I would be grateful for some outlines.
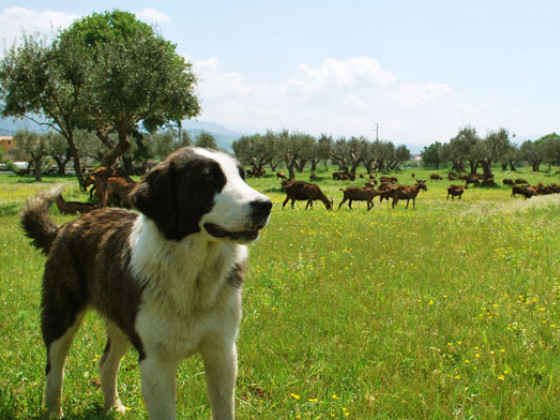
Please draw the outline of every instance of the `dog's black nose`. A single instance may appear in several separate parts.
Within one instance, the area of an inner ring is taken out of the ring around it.
[[[258,223],[266,219],[269,215],[271,211],[272,207],[272,202],[267,199],[265,200],[256,200],[251,202],[251,207],[253,208],[253,212],[252,216],[254,221]]]
[[[251,206],[253,207],[253,211],[256,213],[268,215],[270,212],[272,208],[272,203],[271,201],[267,199],[268,200],[258,200],[251,202]]]

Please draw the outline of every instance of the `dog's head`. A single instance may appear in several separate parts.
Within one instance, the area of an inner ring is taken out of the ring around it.
[[[150,172],[131,194],[131,200],[138,210],[154,221],[166,238],[178,241],[191,234],[201,232],[216,240],[244,243],[256,240],[259,230],[267,224],[272,206],[271,201],[265,196],[245,184],[243,168],[231,157],[224,153],[198,148],[187,147],[174,152]]]

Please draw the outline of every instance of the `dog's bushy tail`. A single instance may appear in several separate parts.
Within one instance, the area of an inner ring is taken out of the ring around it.
[[[56,236],[59,227],[49,215],[48,210],[57,197],[61,192],[61,188],[55,188],[50,190],[36,194],[27,201],[21,215],[21,224],[27,236],[32,239],[32,244],[46,254],[48,254]]]

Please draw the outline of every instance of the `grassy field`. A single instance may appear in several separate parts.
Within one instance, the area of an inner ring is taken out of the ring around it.
[[[245,284],[244,314],[239,341],[239,374],[237,390],[237,414],[239,419],[548,419],[560,418],[560,195],[511,199],[509,188],[501,187],[501,178],[524,177],[532,184],[560,182],[557,173],[533,174],[523,168],[518,175],[494,171],[500,188],[468,188],[462,201],[446,201],[447,181],[428,181],[428,192],[421,191],[414,210],[401,201],[393,211],[387,201],[368,212],[364,202],[337,210],[342,187],[362,182],[332,182],[325,171],[320,186],[335,202],[335,211],[327,211],[319,201],[313,211],[304,211],[305,203],[282,209],[283,195],[274,176],[248,182],[275,202],[271,222],[252,249],[251,267]],[[44,257],[30,247],[20,228],[17,214],[28,195],[61,183],[67,185],[63,195],[85,201],[87,197],[70,178],[49,178],[39,184],[5,175],[0,177],[0,410],[0,419],[38,418],[44,385],[44,354],[39,327],[40,282]],[[116,414],[103,415],[97,361],[105,345],[103,321],[91,312],[79,333],[68,360],[63,405],[68,419],[119,418]],[[184,362],[178,373],[177,415],[183,419],[210,419],[202,362],[198,357]],[[135,351],[123,360],[120,378],[120,396],[129,410],[124,418],[146,418]],[[413,184],[409,170],[396,174],[402,183]],[[417,178],[426,179],[431,171],[414,169]],[[60,223],[71,219],[51,211]]]

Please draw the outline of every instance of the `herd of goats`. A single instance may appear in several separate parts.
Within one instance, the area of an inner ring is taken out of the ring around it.
[[[415,201],[420,190],[427,191],[426,180],[416,180],[415,185],[400,185],[396,177],[380,176],[379,181],[379,187],[375,188],[378,183],[376,174],[370,174],[369,178],[364,187],[356,186],[350,186],[340,190],[343,192],[343,199],[338,206],[338,210],[346,201],[351,210],[353,201],[366,201],[368,211],[374,206],[373,199],[380,196],[380,201],[392,199],[392,209],[401,200],[407,200],[407,209],[411,200],[415,209]],[[307,201],[306,209],[313,208],[313,201],[319,200],[324,203],[327,209],[331,210],[334,205],[334,201],[327,198],[317,184],[288,178],[283,172],[277,172],[277,178],[281,178],[282,189],[288,195],[283,203],[283,208],[290,201],[293,209],[295,201]],[[518,194],[528,198],[537,195],[560,193],[560,185],[554,184],[545,185],[541,182],[536,186],[530,186],[525,179],[503,179],[504,185],[511,185],[513,198]],[[451,184],[447,189],[447,199],[456,197],[460,200],[465,190],[469,184],[479,184],[482,178],[481,174],[473,174],[457,176],[451,172],[448,177],[452,181],[456,179],[465,181],[464,185]],[[332,178],[336,180],[353,180],[356,178],[344,172],[335,172]],[[442,180],[441,176],[437,174],[431,174],[430,180]],[[416,177],[413,172],[412,177]]]
[[[94,209],[112,206],[131,208],[129,194],[138,183],[119,169],[111,169],[100,167],[91,172],[86,179],[86,186],[90,186],[90,201],[94,201],[95,194],[97,204],[74,201],[66,201],[60,193],[56,199],[57,206],[60,212],[66,214],[84,213]],[[371,174],[364,187],[351,186],[341,189],[343,193],[343,199],[338,206],[338,210],[346,202],[351,210],[353,201],[366,201],[368,211],[374,206],[373,199],[380,196],[380,201],[392,199],[393,209],[399,200],[407,200],[407,209],[411,200],[414,208],[416,198],[420,190],[427,190],[426,180],[416,180],[414,185],[400,185],[396,177],[382,176],[377,180],[377,175]],[[313,202],[317,200],[323,202],[327,209],[331,210],[334,205],[333,200],[329,200],[317,184],[294,179],[288,179],[284,173],[278,172],[276,177],[282,179],[281,183],[282,189],[287,195],[283,207],[290,201],[293,208],[295,201],[307,201],[306,209],[313,208]],[[531,186],[523,179],[504,179],[503,183],[512,187],[512,196],[521,195],[527,198],[537,195],[560,193],[560,185],[554,184],[545,185],[541,183],[535,186]],[[447,189],[447,199],[461,198],[469,184],[479,184],[480,175],[467,175],[457,176],[449,174],[449,180],[457,179],[465,181],[464,185],[451,184]],[[335,172],[332,178],[336,180],[354,180],[351,174],[343,172]],[[431,174],[430,180],[442,180],[441,176],[437,174]],[[310,180],[316,179],[313,174]]]

